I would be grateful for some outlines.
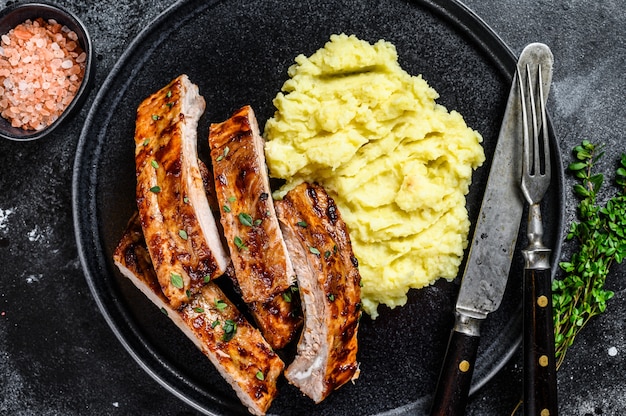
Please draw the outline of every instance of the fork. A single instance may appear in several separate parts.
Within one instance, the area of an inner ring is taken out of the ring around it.
[[[542,69],[540,64],[536,70],[536,83],[532,83],[531,68],[526,65],[526,84],[522,79],[522,73],[518,67],[517,74],[520,92],[523,128],[523,155],[521,189],[524,196],[529,205],[529,212],[527,232],[528,245],[523,252],[525,263],[523,291],[524,334],[523,338],[524,358],[524,414],[536,416],[556,416],[558,412],[553,316],[552,307],[550,259],[551,250],[543,245],[543,230],[540,204],[550,184],[551,176],[550,153],[542,77]],[[535,93],[533,84],[537,86]]]

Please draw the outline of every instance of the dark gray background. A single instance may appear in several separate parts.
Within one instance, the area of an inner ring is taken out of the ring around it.
[[[100,314],[84,280],[74,240],[71,207],[71,186],[74,155],[82,124],[95,95],[94,89],[83,111],[68,125],[47,139],[28,143],[0,142],[0,353],[0,414],[74,415],[83,414],[113,415],[148,414],[176,415],[193,414],[193,410],[166,391],[140,368],[118,342]],[[621,34],[626,26],[626,15],[621,1],[485,1],[467,0],[467,4],[495,30],[517,55],[527,43],[538,41],[548,44],[553,50],[556,63],[549,105],[565,164],[569,162],[571,148],[584,139],[607,144],[607,151],[600,168],[610,174],[620,153],[626,151],[626,145],[621,136],[625,128],[624,106],[626,53]],[[626,414],[626,371],[624,329],[626,306],[623,278],[626,273],[624,266],[616,266],[607,283],[616,290],[616,297],[609,302],[607,313],[593,320],[576,341],[558,375],[561,413],[565,415]],[[96,89],[100,86],[117,59],[136,34],[172,2],[163,0],[68,1],[57,1],[73,11],[89,26],[97,56]],[[471,398],[467,415],[508,415],[521,395],[521,357],[519,351],[497,376]],[[573,180],[566,177],[566,224],[574,218],[576,201],[569,192]],[[569,257],[573,246],[565,243],[562,258]]]

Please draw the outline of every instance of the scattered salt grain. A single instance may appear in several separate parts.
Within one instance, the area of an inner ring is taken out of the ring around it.
[[[41,130],[54,122],[72,101],[84,77],[86,54],[77,42],[78,37],[76,33],[52,19],[46,21],[40,18],[33,21],[29,19],[0,37],[0,83],[4,88],[0,101],[0,115],[11,122],[12,126],[28,130]],[[40,111],[43,103],[49,111]]]
[[[608,350],[608,352],[609,356],[613,357],[617,355],[618,352],[616,347],[610,347]]]

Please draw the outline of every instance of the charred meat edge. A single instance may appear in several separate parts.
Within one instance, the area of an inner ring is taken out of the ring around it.
[[[346,227],[333,200],[322,187],[304,183],[289,191],[282,201],[276,201],[276,208],[296,272],[304,317],[304,326],[298,343],[296,356],[285,372],[286,379],[317,403],[325,399],[333,390],[358,377],[359,369],[356,357],[358,348],[357,341],[358,324],[361,312],[360,303],[360,279],[357,260],[354,256]]]
[[[215,283],[208,283],[181,309],[173,308],[161,289],[156,277],[137,216],[136,214],[129,223],[128,227],[114,253],[114,261],[119,270],[179,327],[182,331],[209,359],[221,375],[232,387],[241,401],[253,415],[265,415],[277,393],[276,383],[284,367],[283,362],[265,341],[259,331],[250,325]],[[226,333],[224,324],[228,321],[236,324],[236,330]]]
[[[207,280],[223,275],[229,261],[206,197],[198,163],[197,150],[197,123],[205,107],[204,99],[199,95],[197,86],[191,83],[186,75],[181,75],[169,84],[146,99],[139,105],[136,116],[135,149],[137,184],[136,197],[143,230],[150,254],[162,289],[173,307],[177,308],[188,301],[189,295],[198,291]]]

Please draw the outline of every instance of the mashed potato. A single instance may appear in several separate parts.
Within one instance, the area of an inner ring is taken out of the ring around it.
[[[467,127],[461,115],[435,103],[438,95],[421,76],[411,76],[399,66],[395,46],[382,40],[372,45],[355,37],[343,35],[332,35],[328,44],[309,57],[299,55],[288,71],[290,77],[274,100],[276,113],[265,125],[266,155],[271,176],[288,181],[274,196],[278,198],[301,182],[317,182],[324,186],[335,200],[348,227],[362,278],[363,309],[374,318],[378,315],[377,308],[380,303],[393,307],[406,304],[408,289],[427,286],[439,278],[452,279],[456,277],[463,256],[470,224],[465,204],[472,173],[484,160],[480,134]]]

